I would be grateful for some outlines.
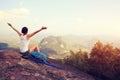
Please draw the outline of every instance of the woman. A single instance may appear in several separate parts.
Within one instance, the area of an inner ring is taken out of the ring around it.
[[[15,31],[16,31],[19,36],[21,41],[20,46],[20,53],[24,55],[21,57],[26,58],[27,58],[29,54],[30,53],[34,51],[40,52],[38,51],[40,51],[38,46],[34,45],[29,45],[30,39],[32,37],[37,33],[43,30],[47,29],[47,27],[42,26],[42,28],[38,30],[37,30],[34,32],[30,34],[28,34],[28,28],[27,27],[23,27],[20,33],[17,29],[15,29],[10,23],[6,23]]]

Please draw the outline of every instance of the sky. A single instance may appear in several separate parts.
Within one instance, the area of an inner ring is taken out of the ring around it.
[[[120,0],[0,0],[0,34],[7,34],[14,33],[7,24],[7,22],[11,23],[16,29],[21,30],[21,29],[23,26],[27,26],[29,29],[29,33],[39,29],[43,26],[46,26],[48,29],[44,31],[40,32],[43,33],[45,33],[59,35],[71,35],[69,34],[76,35],[107,35],[120,36]]]

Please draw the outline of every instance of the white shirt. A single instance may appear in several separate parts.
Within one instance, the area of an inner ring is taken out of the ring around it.
[[[27,39],[26,35],[21,35],[20,38],[21,41],[20,46],[20,52],[24,53],[25,52],[29,50],[28,47],[30,40],[27,40]]]

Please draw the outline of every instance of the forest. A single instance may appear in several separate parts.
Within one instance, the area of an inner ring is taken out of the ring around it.
[[[65,59],[64,57],[64,63],[68,64],[77,68],[80,70],[93,75],[94,76],[98,77],[104,80],[120,80],[120,49],[116,47],[113,47],[113,45],[108,43],[104,44],[100,41],[97,41],[94,45],[90,52],[89,53],[81,50],[80,48],[78,52],[73,52],[72,50],[70,51],[71,55],[66,57]]]

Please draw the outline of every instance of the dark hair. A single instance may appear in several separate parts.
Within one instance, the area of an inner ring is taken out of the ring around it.
[[[23,27],[21,31],[24,35],[26,35],[28,31],[28,28],[27,27]]]

